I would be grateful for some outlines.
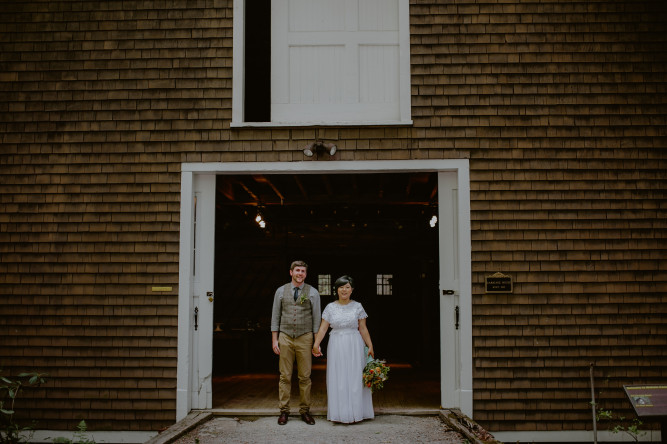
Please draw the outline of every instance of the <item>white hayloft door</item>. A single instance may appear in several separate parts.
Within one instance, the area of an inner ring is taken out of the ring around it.
[[[337,122],[362,121],[401,121],[401,55],[399,25],[399,0],[273,0],[271,14],[271,120],[275,122],[301,122],[324,121]]]

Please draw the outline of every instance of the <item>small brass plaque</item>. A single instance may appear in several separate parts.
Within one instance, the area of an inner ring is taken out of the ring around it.
[[[485,278],[485,287],[486,293],[513,293],[513,284],[512,277],[508,275],[505,275],[499,272]]]
[[[152,291],[155,292],[163,292],[172,291],[172,287],[152,287]]]

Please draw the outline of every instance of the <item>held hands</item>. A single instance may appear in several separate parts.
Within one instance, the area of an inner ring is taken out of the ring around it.
[[[319,357],[323,355],[323,354],[321,351],[321,350],[320,346],[313,346],[312,351],[313,356],[315,357]]]

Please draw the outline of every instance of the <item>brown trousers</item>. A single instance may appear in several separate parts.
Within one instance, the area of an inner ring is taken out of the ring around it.
[[[314,340],[313,333],[307,333],[296,338],[293,338],[281,332],[279,335],[279,345],[280,349],[279,362],[280,377],[279,384],[279,402],[280,412],[290,413],[291,383],[295,358],[296,360],[299,384],[300,398],[299,414],[309,412],[311,401],[311,390],[312,384],[311,380],[312,360],[311,352]]]

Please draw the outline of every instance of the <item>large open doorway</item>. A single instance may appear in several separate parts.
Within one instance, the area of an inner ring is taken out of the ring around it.
[[[270,298],[277,286],[287,281],[289,262],[297,257],[310,262],[309,282],[321,288],[317,277],[350,273],[358,279],[358,297],[370,313],[369,323],[378,355],[401,367],[426,368],[439,365],[439,405],[472,415],[472,360],[469,187],[467,160],[411,160],[405,161],[354,161],[197,164],[182,164],[177,409],[178,420],[194,409],[212,409],[215,375],[241,374],[252,380],[266,371],[275,372],[274,357],[268,350],[270,335],[264,329],[270,310]],[[272,383],[263,395],[274,410],[276,388]],[[378,279],[383,284],[391,283],[391,293],[377,292]],[[429,222],[437,209],[437,230],[430,230]],[[266,224],[265,230],[255,224],[258,210]],[[333,300],[333,295],[324,295],[323,303]]]
[[[357,282],[354,297],[362,303],[369,314],[368,321],[377,354],[393,367],[391,381],[380,400],[386,409],[397,403],[404,407],[438,409],[440,397],[440,350],[439,332],[437,192],[438,178],[435,171],[367,174],[290,174],[218,175],[216,182],[215,282],[216,301],[214,318],[213,365],[213,408],[221,408],[275,405],[277,389],[277,357],[270,352],[270,311],[275,289],[289,280],[288,270],[292,260],[303,259],[309,264],[308,282],[320,289],[323,307],[335,299],[330,288],[337,276],[351,274]],[[324,369],[325,359],[315,361],[314,390],[319,391]],[[257,393],[267,393],[268,399],[258,399]],[[325,403],[320,396],[317,405]]]

